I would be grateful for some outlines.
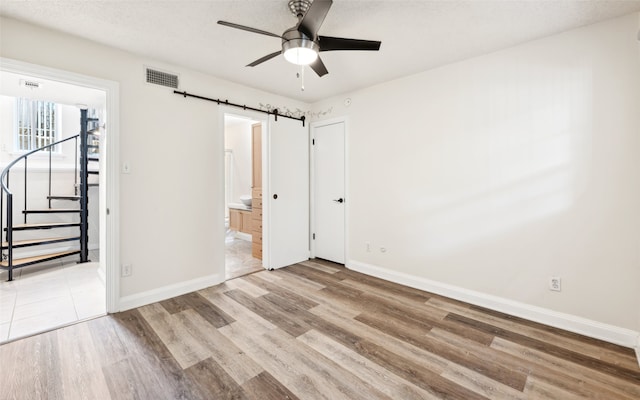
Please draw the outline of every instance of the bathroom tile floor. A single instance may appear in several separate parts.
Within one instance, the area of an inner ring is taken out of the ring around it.
[[[0,343],[52,329],[82,320],[106,314],[106,296],[104,283],[98,272],[99,262],[91,262],[77,265],[77,256],[14,270],[14,281],[7,282],[7,271],[0,272]],[[99,260],[98,251],[90,251],[90,260]]]
[[[262,261],[252,257],[252,242],[250,241],[235,238],[233,231],[227,230],[226,238],[225,261],[226,280],[231,279],[251,273],[263,270]]]

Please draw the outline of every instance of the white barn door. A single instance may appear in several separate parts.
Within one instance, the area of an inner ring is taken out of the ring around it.
[[[263,255],[264,268],[271,269],[284,267],[309,259],[309,246],[309,127],[303,127],[301,121],[280,117],[275,121],[273,116],[269,116],[266,155],[263,165],[267,173],[267,189],[263,196],[263,206],[265,210],[265,224],[268,231]]]

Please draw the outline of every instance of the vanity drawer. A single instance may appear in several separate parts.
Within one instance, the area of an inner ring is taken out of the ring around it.
[[[258,220],[262,220],[263,214],[262,209],[260,208],[253,208],[252,211],[251,215],[253,220],[255,221]]]
[[[252,208],[255,209],[262,209],[262,197],[253,197],[252,200]]]
[[[262,199],[262,189],[260,188],[253,188],[252,191],[252,198],[258,198]]]

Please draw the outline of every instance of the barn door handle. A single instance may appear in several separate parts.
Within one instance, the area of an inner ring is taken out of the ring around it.
[[[335,199],[332,201],[339,203],[343,203],[344,201],[344,199],[342,198],[338,198],[340,199]]]

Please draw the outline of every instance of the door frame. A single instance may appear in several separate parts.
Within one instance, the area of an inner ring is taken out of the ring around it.
[[[119,266],[120,254],[119,231],[119,152],[119,82],[104,79],[2,57],[0,57],[0,71],[29,75],[38,78],[57,81],[67,84],[86,87],[103,91],[106,95],[106,125],[108,129],[108,135],[102,156],[104,165],[105,184],[100,186],[100,221],[106,222],[100,224],[100,264],[105,266],[105,276],[106,310],[108,314],[120,311],[120,270]]]
[[[262,126],[262,186],[263,194],[268,192],[268,179],[264,178],[268,175],[268,134],[269,124],[268,115],[249,110],[241,110],[234,107],[221,105],[218,108],[219,132],[221,163],[219,168],[220,190],[221,194],[218,203],[223,205],[218,209],[218,214],[222,216],[221,220],[222,222],[220,227],[222,240],[221,245],[223,249],[226,249],[225,240],[225,212],[224,208],[225,200],[225,154],[225,115],[231,115],[241,118],[246,118],[251,120],[260,122]],[[263,201],[263,254],[262,263],[263,269],[265,264],[264,260],[268,254],[269,235],[267,234],[268,230],[268,206]],[[222,266],[221,275],[225,282],[226,259]]]
[[[344,210],[345,214],[344,219],[344,247],[345,267],[349,262],[349,210],[351,198],[349,190],[349,167],[348,156],[349,152],[348,143],[348,118],[344,116],[334,118],[310,123],[310,136],[311,140],[309,144],[310,148],[310,243],[310,257],[315,259],[316,247],[313,237],[316,225],[315,182],[316,178],[315,163],[315,149],[313,143],[315,139],[315,133],[317,128],[334,124],[343,123],[344,127],[344,184],[345,206]]]

